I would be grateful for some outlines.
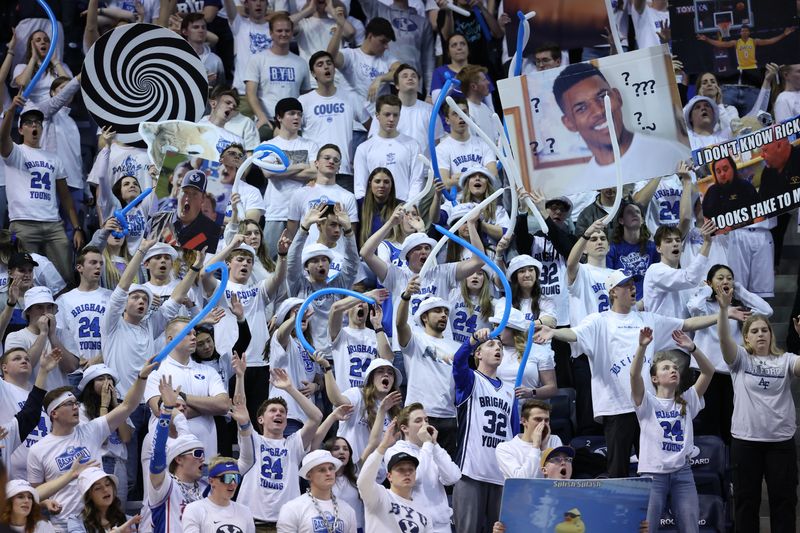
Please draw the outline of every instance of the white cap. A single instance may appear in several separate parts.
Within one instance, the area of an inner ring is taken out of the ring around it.
[[[275,313],[276,323],[278,326],[283,323],[286,319],[286,317],[295,307],[299,307],[306,300],[299,298],[295,297],[291,297],[284,300],[279,306]]]
[[[443,307],[450,311],[451,309],[451,305],[448,301],[438,297],[432,296],[422,300],[413,316],[414,320],[419,326],[423,326],[421,318],[425,313],[432,309]]]
[[[524,313],[522,311],[512,307],[506,327],[508,327],[520,331],[527,332],[529,327],[531,326],[531,321],[527,320]],[[504,311],[504,306],[502,300],[494,306],[494,314],[489,318],[489,322],[493,324],[499,324],[502,318]]]
[[[613,270],[607,277],[605,283],[606,290],[609,291],[618,286],[625,283],[633,278],[634,276],[628,274],[621,270]]]
[[[379,368],[384,367],[390,367],[394,371],[395,377],[395,385],[398,386],[402,383],[402,375],[398,369],[389,361],[382,358],[375,358],[369,364],[365,373],[363,377],[365,384],[369,382],[369,379],[372,372]]]
[[[407,261],[407,254],[416,247],[422,245],[427,244],[431,246],[432,248],[436,246],[436,241],[431,238],[426,234],[421,232],[411,233],[403,242],[399,256],[402,261]]]
[[[305,266],[308,261],[315,257],[322,256],[328,258],[329,262],[333,263],[334,256],[333,251],[322,243],[313,243],[304,247],[301,258],[302,265]]]
[[[566,196],[559,196],[546,200],[545,205],[546,209],[552,202],[558,202],[562,203],[567,206],[567,211],[571,211],[573,206],[572,201]]]
[[[320,465],[329,463],[333,465],[335,470],[337,470],[342,466],[342,462],[331,454],[329,450],[315,450],[309,453],[303,458],[301,466],[299,470],[299,475],[304,479],[308,479],[307,476],[310,470]]]
[[[253,257],[254,258],[256,257],[256,253],[255,249],[251,246],[245,243],[240,243],[233,251],[244,251],[250,253]]]
[[[118,487],[118,479],[115,475],[106,473],[105,471],[98,467],[89,467],[80,473],[77,480],[77,487],[80,494],[85,495],[90,490],[94,483],[106,477],[110,478],[116,487]]]
[[[134,294],[132,293],[137,292],[143,292],[147,295],[148,299],[148,307],[152,304],[153,300],[153,294],[151,290],[147,286],[143,284],[132,284],[128,291],[128,295]]]
[[[683,109],[683,113],[686,124],[689,129],[693,128],[691,121],[691,112],[694,106],[701,101],[707,102],[711,107],[714,115],[713,118],[714,122],[718,122],[719,112],[718,107],[715,101],[708,97],[699,95],[692,97]]]
[[[143,262],[147,261],[151,258],[160,255],[168,255],[173,260],[177,259],[178,255],[177,251],[173,247],[168,244],[164,243],[156,243],[150,248],[144,256]]]
[[[515,256],[508,264],[506,275],[509,280],[511,279],[514,273],[523,268],[532,267],[536,268],[539,275],[542,271],[542,263],[527,254],[520,254],[522,255]]]
[[[203,443],[191,434],[186,434],[178,437],[170,442],[167,447],[167,465],[169,466],[175,458],[184,453],[197,448],[204,449]]]
[[[15,496],[22,493],[27,492],[31,494],[35,503],[39,505],[39,496],[37,490],[25,480],[15,479],[14,480],[8,481],[5,488],[6,495],[6,499],[10,500]]]
[[[448,226],[452,226],[456,220],[461,219],[471,211],[477,204],[472,202],[467,203],[460,203],[452,207],[449,214],[447,221]]]
[[[459,187],[463,190],[465,187],[467,180],[471,175],[478,174],[485,176],[494,187],[498,186],[497,178],[486,168],[480,165],[476,165],[468,168],[462,172],[459,178]]]
[[[49,288],[42,286],[35,286],[26,291],[24,295],[25,307],[23,313],[25,315],[31,306],[38,304],[55,304],[51,291]]]
[[[93,380],[101,376],[108,375],[112,378],[115,384],[118,382],[118,377],[115,371],[110,367],[102,363],[99,364],[91,365],[84,371],[77,388],[80,394],[82,393],[88,384]]]

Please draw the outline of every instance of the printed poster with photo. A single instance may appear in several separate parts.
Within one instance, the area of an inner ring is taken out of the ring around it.
[[[501,506],[500,521],[506,526],[506,533],[600,533],[637,532],[646,517],[652,478],[643,477],[620,479],[561,480],[547,479],[506,479]]]
[[[225,210],[228,204],[233,179],[220,175],[221,166],[219,162],[170,151],[166,151],[155,191],[158,198],[158,210],[151,218],[151,232],[148,238],[156,238],[160,241],[189,250],[201,249],[207,246],[207,253],[215,252],[221,236]]]
[[[547,198],[616,186],[616,179],[610,135],[603,102],[605,93],[609,95],[621,154],[622,175],[626,183],[674,173],[681,160],[689,160],[691,154],[668,47],[663,45],[512,78],[498,82],[507,128],[528,189],[541,189]]]
[[[709,166],[710,175],[697,182],[701,195],[703,215],[714,220],[721,232],[750,225],[792,210],[800,206],[800,115],[791,119],[738,137],[728,142],[696,150],[693,154],[696,164]]]

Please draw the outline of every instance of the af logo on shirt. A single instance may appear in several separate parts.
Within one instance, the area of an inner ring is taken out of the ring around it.
[[[61,472],[71,469],[73,462],[76,458],[81,462],[85,462],[85,460],[89,460],[91,456],[88,450],[84,447],[69,446],[64,453],[56,457],[56,465]]]

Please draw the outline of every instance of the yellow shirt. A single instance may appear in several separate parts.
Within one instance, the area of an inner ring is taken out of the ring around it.
[[[736,53],[739,70],[748,70],[757,68],[755,53],[756,46],[753,39],[751,37],[746,41],[739,39],[736,44]]]

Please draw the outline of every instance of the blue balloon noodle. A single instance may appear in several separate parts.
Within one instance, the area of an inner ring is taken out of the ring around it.
[[[480,10],[477,6],[476,6],[471,9],[478,22],[481,29],[483,35],[487,43],[492,41],[493,39],[492,35],[487,23]]]
[[[285,168],[279,171],[274,172],[279,173],[285,172],[291,163],[288,157],[283,150],[276,146],[268,143],[264,143],[259,145],[255,148],[254,152],[265,151],[272,154],[277,155],[280,159]]]
[[[506,326],[511,312],[511,288],[507,278],[500,268],[483,252],[478,249],[469,242],[465,240],[439,225],[435,223],[434,227],[442,234],[446,236],[458,244],[468,249],[474,254],[484,261],[498,276],[503,286],[505,293],[505,308],[500,321],[496,328],[490,332],[489,336],[492,338],[499,336],[502,331]]]
[[[217,270],[221,272],[221,280],[217,288],[206,305],[177,335],[173,340],[164,347],[155,358],[154,362],[161,362],[181,341],[216,305],[224,293],[228,280],[228,270],[224,262],[220,261],[212,264],[205,268],[205,272],[209,273]]]
[[[514,76],[520,76],[522,72],[523,48],[524,28],[524,24],[527,24],[527,20],[521,10],[518,10],[517,14],[519,21],[516,45],[516,56],[514,68]]]
[[[112,231],[112,235],[117,238],[123,238],[129,234],[129,228],[126,217],[127,213],[140,203],[153,191],[152,187],[146,189],[141,193],[124,208],[120,210],[115,210],[113,216],[119,221],[122,231]]]
[[[439,118],[440,109],[445,100],[452,85],[460,86],[460,81],[453,78],[450,72],[445,72],[445,76],[446,80],[434,104],[429,124],[428,133],[429,148],[434,175],[434,178],[441,183],[442,179],[440,174],[435,147],[435,132],[436,122]],[[443,194],[447,200],[451,202],[454,207],[457,203],[456,195],[457,193],[455,186],[449,190],[445,190]]]
[[[295,319],[295,331],[297,339],[311,356],[315,353],[314,347],[308,342],[303,333],[302,328],[302,321],[307,309],[316,298],[330,294],[339,294],[354,297],[364,302],[371,304],[376,304],[374,299],[361,293],[346,289],[340,288],[325,288],[314,292],[302,303]]]
[[[27,99],[42,76],[45,72],[55,52],[58,38],[58,25],[54,14],[52,10],[45,0],[37,0],[39,4],[46,13],[49,19],[51,26],[51,43],[46,55],[37,71],[23,91],[22,96]]]
[[[515,388],[520,387],[523,379],[524,373],[531,350],[533,342],[535,328],[532,320],[529,329],[526,343],[523,355],[520,361],[520,367],[519,367],[515,382]]]

